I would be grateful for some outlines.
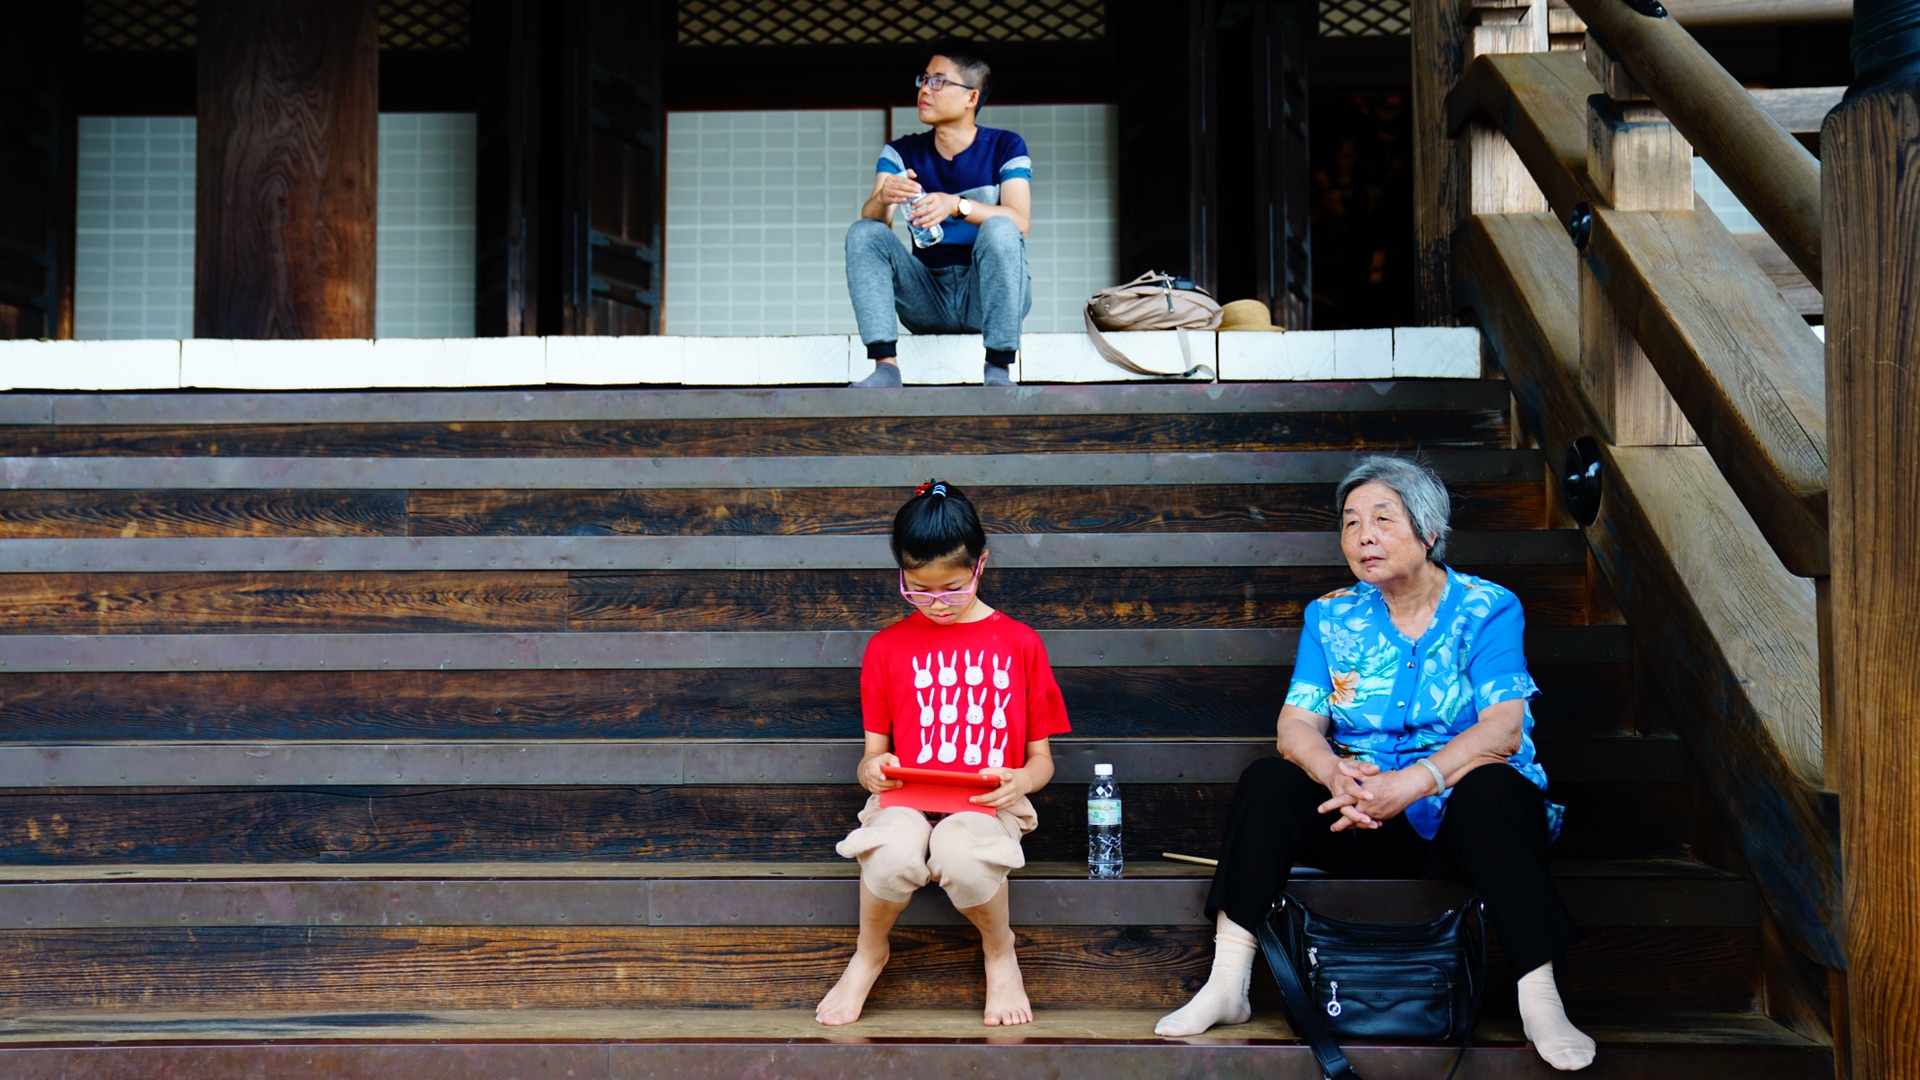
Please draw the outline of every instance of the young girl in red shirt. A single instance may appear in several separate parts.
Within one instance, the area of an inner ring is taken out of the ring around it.
[[[1019,839],[1038,824],[1028,796],[1048,784],[1054,771],[1049,738],[1070,730],[1064,704],[1038,634],[978,598],[989,551],[976,510],[956,486],[930,480],[897,513],[891,534],[902,596],[915,611],[872,637],[863,656],[861,691],[865,745],[856,778],[871,793],[855,830],[836,846],[838,854],[861,862],[860,924],[856,951],[838,982],[816,1008],[816,1020],[831,1026],[855,1021],[890,955],[889,932],[916,890],[931,880],[940,884],[959,911],[981,931],[987,984],[984,1023],[991,1026],[1029,1023],[1033,1015],[1018,967],[1008,909],[1007,874],[1025,864]],[[974,774],[1000,782],[968,800],[980,809],[934,816],[901,804],[881,807],[879,794],[902,786],[882,770],[901,766]]]

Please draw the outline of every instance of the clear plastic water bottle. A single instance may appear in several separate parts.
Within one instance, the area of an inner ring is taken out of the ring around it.
[[[926,197],[926,192],[903,205],[903,210],[914,245],[919,248],[928,248],[943,241],[944,231],[942,224],[937,221],[928,227],[922,228],[914,225],[911,218],[914,208],[920,200]]]
[[[1094,765],[1094,779],[1088,789],[1087,812],[1089,845],[1088,866],[1089,878],[1121,878],[1123,870],[1122,821],[1122,802],[1111,764]]]

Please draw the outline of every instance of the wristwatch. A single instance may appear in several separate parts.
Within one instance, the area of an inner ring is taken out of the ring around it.
[[[957,201],[957,217],[963,220],[971,216],[974,211],[974,204],[968,199],[964,197],[960,197]]]

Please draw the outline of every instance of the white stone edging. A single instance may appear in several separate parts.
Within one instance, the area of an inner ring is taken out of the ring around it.
[[[872,368],[861,343],[852,334],[783,337],[548,337],[437,339],[0,341],[0,390],[127,391],[187,389],[284,390],[543,386],[547,385],[668,386],[834,385],[864,377]],[[1215,366],[1222,381],[1363,380],[1398,378],[1477,378],[1482,374],[1480,334],[1469,327],[1276,332],[1187,332],[1160,331],[1108,334],[1108,339],[1137,363],[1156,370],[1176,373],[1197,362]],[[1152,381],[1104,361],[1083,333],[1029,333],[1013,370],[1017,379],[1038,384]],[[909,385],[978,385],[984,353],[976,335],[903,335],[898,349],[902,371]]]

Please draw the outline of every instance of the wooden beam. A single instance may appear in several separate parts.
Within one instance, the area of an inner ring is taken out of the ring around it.
[[[1670,120],[1817,287],[1820,281],[1820,186],[1818,161],[1753,99],[1751,95],[1673,19],[1643,16],[1616,0],[1569,0],[1569,5],[1587,21],[1590,33],[1602,39]]]
[[[1920,394],[1920,333],[1911,300],[1920,272],[1920,249],[1911,241],[1920,226],[1920,173],[1912,166],[1911,147],[1920,137],[1920,93],[1896,84],[1858,95],[1835,111],[1824,124],[1824,239],[1833,253],[1827,317],[1828,408],[1833,432],[1831,621],[1833,762],[1840,793],[1847,922],[1846,993],[1855,1076],[1920,1075],[1920,1027],[1911,1022],[1920,964],[1920,816],[1903,810],[1920,780],[1920,757],[1911,750],[1920,731],[1913,703],[1920,694],[1920,671],[1909,660],[1920,599],[1910,568],[1920,554],[1913,509],[1920,500],[1920,430],[1913,405]]]
[[[1686,27],[1781,26],[1795,24],[1846,22],[1853,18],[1854,0],[1665,0],[1665,5],[1673,17]]]
[[[1784,565],[1796,575],[1819,578],[1827,572],[1828,425],[1820,376],[1820,342],[1714,217],[1692,211],[1624,212],[1598,210],[1585,262],[1600,271],[1610,303],[1628,326]]]
[[[208,0],[199,7],[195,335],[213,338],[370,338],[374,331],[376,181],[378,148],[378,25],[376,0]]]
[[[1839,105],[1846,88],[1838,86],[1821,87],[1800,87],[1773,89],[1761,88],[1751,90],[1754,100],[1786,130],[1795,135],[1817,135],[1828,112]]]
[[[1585,261],[1594,264],[1608,296],[1717,460],[1780,556],[1797,573],[1816,577],[1825,573],[1825,422],[1816,375],[1818,341],[1709,211],[1619,212],[1603,209],[1594,212],[1593,236]],[[1567,213],[1576,201],[1600,201],[1586,166],[1580,116],[1585,108],[1580,90],[1599,85],[1572,54],[1483,58],[1472,65],[1450,104],[1456,116],[1491,116],[1513,136],[1513,145],[1551,194],[1556,212]],[[1733,319],[1725,313],[1729,302],[1742,314]]]
[[[1801,316],[1822,315],[1825,307],[1822,294],[1791,261],[1772,238],[1763,232],[1732,234],[1734,240],[1754,261],[1756,265],[1773,283],[1790,306]]]
[[[1414,70],[1413,101],[1416,238],[1416,319],[1427,325],[1452,325],[1457,309],[1451,297],[1451,237],[1461,221],[1470,213],[1521,212],[1546,209],[1546,200],[1500,130],[1472,125],[1460,133],[1449,119],[1446,99],[1468,62],[1478,56],[1500,53],[1544,53],[1549,47],[1547,0],[1435,0],[1413,5]]]
[[[1587,99],[1587,178],[1600,204],[1619,210],[1690,210],[1694,201],[1690,148],[1601,41],[1588,34],[1582,56],[1603,91]],[[1581,364],[1583,385],[1605,424],[1606,440],[1617,445],[1694,445],[1700,441],[1632,332],[1606,294],[1605,282],[1591,261],[1582,259],[1579,265],[1581,316]]]
[[[1598,519],[1585,532],[1647,656],[1656,659],[1654,679],[1673,703],[1675,721],[1702,763],[1704,776],[1784,931],[1797,947],[1831,968],[1842,964],[1839,865],[1832,802],[1821,794],[1819,687],[1813,587],[1781,568],[1703,449],[1686,447],[1602,448],[1606,482]],[[1597,419],[1578,388],[1573,251],[1558,223],[1546,215],[1479,216],[1460,234],[1461,288],[1502,364],[1522,410],[1551,457],[1597,427]]]

